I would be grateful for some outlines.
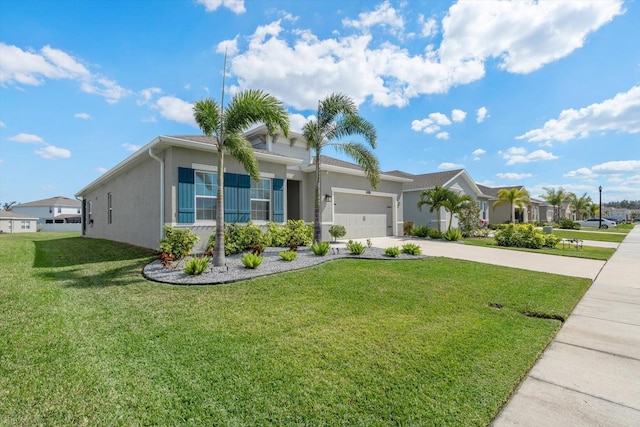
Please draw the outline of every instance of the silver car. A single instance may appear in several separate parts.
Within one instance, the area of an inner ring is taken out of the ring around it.
[[[600,227],[600,218],[591,218],[586,220],[578,221],[576,222],[583,228],[600,228],[604,229],[611,228],[616,228],[617,226],[615,222],[602,218],[602,222]]]

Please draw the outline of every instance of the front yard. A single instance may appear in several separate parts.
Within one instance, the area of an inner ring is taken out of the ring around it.
[[[275,275],[229,285],[193,287],[165,285],[143,280],[140,270],[152,257],[149,251],[122,244],[52,233],[0,237],[0,425],[334,425],[487,425],[553,337],[570,312],[591,283],[587,280],[440,258],[403,261],[337,260],[306,270]]]

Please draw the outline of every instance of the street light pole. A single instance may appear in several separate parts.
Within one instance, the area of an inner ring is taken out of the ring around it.
[[[602,186],[599,186],[599,229],[602,228]]]

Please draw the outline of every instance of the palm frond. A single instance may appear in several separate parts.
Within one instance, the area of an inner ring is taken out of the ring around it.
[[[373,188],[377,188],[380,173],[378,160],[373,153],[369,150],[363,144],[351,142],[346,143],[335,144],[334,147],[337,151],[345,153],[355,161],[358,165],[364,169],[365,173]]]
[[[372,148],[376,148],[377,142],[377,133],[375,127],[367,120],[356,114],[349,114],[339,117],[333,129],[331,129],[328,139],[338,139],[355,135],[361,135]]]
[[[193,107],[194,119],[205,136],[219,136],[221,120],[221,115],[222,113],[219,105],[211,98],[206,98],[195,102]]]
[[[251,177],[255,181],[259,181],[260,176],[258,163],[253,150],[249,142],[241,135],[237,133],[227,133],[225,140],[224,146],[231,156],[239,162]]]
[[[289,116],[281,101],[261,90],[246,90],[235,95],[229,104],[225,112],[225,132],[234,133],[241,133],[245,131],[254,124],[263,123],[265,124],[270,134],[274,134],[279,128],[287,138],[288,137],[289,129]]]
[[[357,114],[357,108],[353,100],[345,94],[339,93],[332,93],[319,102],[318,111],[318,117],[317,119],[322,129],[328,124],[335,121],[339,115],[348,115]]]

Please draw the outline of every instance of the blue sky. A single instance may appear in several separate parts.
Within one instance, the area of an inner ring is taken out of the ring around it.
[[[207,0],[121,1],[1,0],[0,5],[0,202],[25,202],[61,195],[69,197],[158,135],[202,134],[192,119],[191,104],[207,95],[220,100],[224,51],[228,51],[227,98],[238,89],[261,88],[282,100],[290,111],[293,130],[300,129],[321,98],[334,91],[348,93],[359,105],[360,113],[376,126],[378,133],[377,155],[383,170],[398,169],[417,174],[464,167],[478,183],[493,186],[524,184],[534,197],[544,192],[543,186],[562,187],[581,196],[585,191],[597,201],[599,184],[603,186],[603,201],[640,198],[640,5],[638,1],[461,2],[439,1],[279,1]]]

